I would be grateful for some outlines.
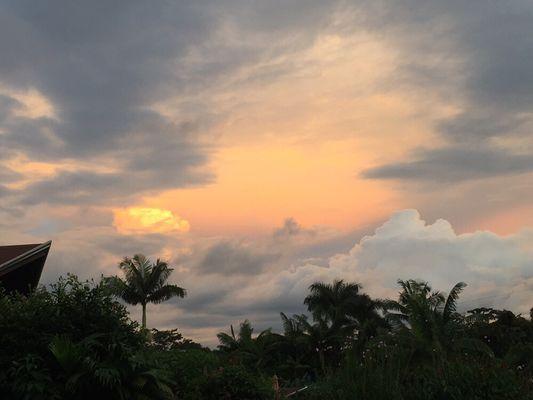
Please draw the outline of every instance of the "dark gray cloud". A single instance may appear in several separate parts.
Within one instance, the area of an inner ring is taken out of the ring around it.
[[[119,235],[113,232],[108,232],[99,235],[92,240],[93,245],[97,248],[100,248],[119,259],[121,259],[126,256],[132,257],[135,254],[141,253],[153,258],[160,258],[163,247],[167,243],[167,239],[164,235],[158,234],[149,234],[130,236]]]
[[[438,149],[416,150],[406,161],[384,165],[364,172],[363,177],[377,179],[430,180],[451,182],[533,171],[532,154],[516,153],[493,144],[495,139],[506,137],[520,138],[526,142],[533,137],[531,112],[533,108],[533,36],[531,32],[533,24],[533,3],[523,0],[502,3],[477,1],[453,2],[406,0],[398,2],[378,2],[373,5],[366,21],[370,27],[405,51],[400,77],[408,79],[410,83],[452,99],[461,104],[461,111],[455,116],[434,122],[436,129],[447,143],[445,148]],[[385,26],[378,25],[385,17],[391,22]]]
[[[259,273],[270,263],[279,258],[279,254],[268,252],[263,252],[235,243],[225,241],[216,244],[208,249],[205,255],[197,267],[197,272],[204,273],[243,275],[254,275]]]
[[[15,109],[21,105],[17,100],[9,96],[5,95],[0,95],[0,121],[1,121],[7,118]]]
[[[113,228],[97,226],[89,228],[79,229],[75,225],[64,228],[57,233],[47,227],[40,232],[41,241],[52,240],[52,246],[41,281],[42,284],[48,284],[55,281],[59,276],[74,273],[83,279],[92,278],[99,279],[100,275],[113,275],[121,273],[117,265],[124,256],[132,256],[139,253],[144,254],[153,259],[162,257],[164,247],[170,245],[174,248],[179,245],[179,240],[171,238],[158,234],[148,234],[131,236],[118,234]]]
[[[282,226],[274,230],[273,237],[282,239],[290,237],[299,235],[303,233],[314,235],[314,231],[312,230],[303,229],[299,223],[293,218],[289,217],[290,218],[286,218]]]
[[[15,87],[35,87],[47,96],[58,109],[61,122],[54,131],[64,143],[67,154],[92,155],[116,145],[117,138],[128,133],[153,114],[143,108],[177,85],[172,61],[183,55],[191,43],[210,33],[208,22],[192,7],[170,3],[162,3],[155,7],[144,2],[106,2],[76,3],[61,1],[44,4],[17,1],[4,3],[2,15],[0,51],[11,56],[1,58],[0,72],[4,81]],[[154,136],[158,132],[146,132]]]
[[[66,172],[36,183],[23,191],[10,193],[17,202],[34,204],[44,202],[72,204],[81,203],[108,202],[150,190],[207,183],[212,178],[207,171],[198,171],[207,161],[210,149],[198,143],[196,136],[210,125],[210,117],[207,111],[200,122],[187,116],[180,122],[171,121],[148,108],[154,101],[163,99],[184,84],[176,74],[176,63],[192,45],[209,36],[215,26],[196,6],[181,3],[109,2],[74,3],[65,1],[43,3],[7,1],[0,8],[0,81],[12,90],[37,89],[52,103],[58,119],[45,117],[33,119],[14,115],[11,111],[18,104],[5,96],[0,100],[0,129],[5,132],[0,138],[2,157],[22,152],[32,159],[42,161],[74,159],[88,163],[100,163],[103,158],[116,164],[116,172],[99,173],[97,169]]]
[[[232,294],[232,288],[224,286],[222,287],[216,285],[212,285],[207,292],[189,291],[187,297],[179,301],[175,300],[173,301],[175,305],[185,310],[189,310],[199,312],[209,313],[217,304],[221,304],[225,297]]]
[[[192,150],[190,145],[179,137],[170,135],[166,138],[167,143],[162,142],[146,147],[139,146],[136,152],[132,147],[111,153],[117,155],[116,159],[124,161],[125,167],[115,172],[96,172],[99,166],[95,163],[95,170],[84,169],[75,171],[63,171],[49,178],[40,180],[19,190],[11,190],[9,196],[20,204],[30,205],[44,202],[52,204],[89,204],[93,205],[102,204],[111,205],[117,202],[135,198],[142,192],[210,183],[213,179],[213,175],[203,167],[208,155],[207,148],[201,152]],[[142,138],[141,143],[148,139]]]
[[[433,150],[422,150],[412,155],[415,160],[381,166],[365,171],[363,175],[365,178],[378,179],[402,179],[407,180],[414,179],[432,182],[458,182],[471,179],[489,178],[495,176],[525,173],[533,170],[533,154],[514,154],[510,152],[489,147],[481,148],[471,148],[457,145]]]

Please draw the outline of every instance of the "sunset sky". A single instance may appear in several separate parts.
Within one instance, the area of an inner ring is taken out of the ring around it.
[[[340,278],[357,281],[373,296],[395,296],[397,278],[423,278],[444,291],[461,279],[470,284],[463,297],[463,309],[479,305],[505,307],[523,313],[533,305],[533,2],[529,1],[315,1],[311,0],[217,1],[4,1],[0,6],[0,245],[54,240],[41,282],[46,284],[69,271],[87,279],[116,273],[119,258],[139,252],[169,260],[176,270],[171,279],[190,291],[186,299],[149,307],[148,325],[179,330],[210,345],[216,332],[248,317],[259,328],[278,327],[279,312],[299,312],[309,283]]]

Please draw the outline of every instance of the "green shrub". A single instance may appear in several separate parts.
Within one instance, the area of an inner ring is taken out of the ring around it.
[[[27,297],[16,295],[0,295],[0,394],[0,398],[18,400],[61,399],[126,398],[163,399],[173,397],[168,387],[169,377],[145,352],[145,336],[138,331],[137,324],[131,321],[125,308],[110,297],[102,285],[89,282],[80,282],[74,275],[60,280],[48,290],[42,288]]]
[[[192,398],[191,395],[198,392],[197,386],[203,382],[204,378],[213,373],[219,366],[219,360],[213,353],[207,350],[189,349],[191,350],[177,350],[157,351],[151,354],[157,359],[157,364],[163,368],[170,374],[172,381],[172,387],[174,392],[178,398]]]
[[[525,382],[519,376],[500,361],[494,360],[487,362],[472,362],[472,360],[457,360],[447,364],[445,369],[441,371],[430,368],[417,369],[412,372],[403,384],[402,394],[404,399],[422,400],[433,399],[466,400],[528,400],[533,399],[533,393],[525,386]]]
[[[340,369],[333,374],[322,379],[294,398],[304,400],[434,400],[533,400],[533,393],[526,380],[516,371],[497,359],[469,358],[457,358],[445,363],[440,367],[428,364],[417,364],[409,361],[409,352],[397,347],[384,346],[380,351],[368,350],[362,358],[348,359]]]

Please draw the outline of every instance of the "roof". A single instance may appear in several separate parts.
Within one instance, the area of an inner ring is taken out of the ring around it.
[[[4,287],[8,292],[15,291],[26,294],[33,288],[37,286],[51,245],[51,241],[38,244],[31,244],[4,246],[0,246],[0,285]]]
[[[16,245],[0,246],[0,265],[5,263],[5,262],[10,260],[25,253],[34,248],[42,244],[24,244],[22,245]]]

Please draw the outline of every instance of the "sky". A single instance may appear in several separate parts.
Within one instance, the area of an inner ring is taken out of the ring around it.
[[[427,279],[435,289],[446,291],[460,280],[469,284],[459,304],[464,310],[478,306],[496,306],[526,313],[533,304],[533,4],[530,0],[419,1],[229,0],[207,1],[93,1],[89,2],[5,0],[0,5],[0,245],[54,240],[41,282],[46,284],[69,272],[84,279],[116,274],[120,258],[139,253],[168,260],[175,269],[170,281],[188,289],[189,297],[148,308],[148,326],[177,329],[202,343],[214,345],[216,333],[248,317],[258,329],[280,326],[279,312],[302,313],[307,287],[315,281],[341,279],[362,283],[364,290],[375,297],[397,296],[396,279]]]

